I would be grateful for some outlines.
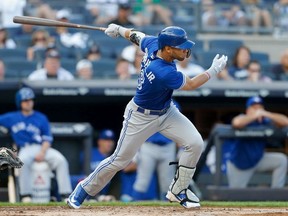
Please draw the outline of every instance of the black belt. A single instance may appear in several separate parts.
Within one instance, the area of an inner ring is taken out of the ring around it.
[[[137,111],[146,115],[156,115],[161,116],[165,114],[170,107],[170,105],[164,109],[160,110],[151,110],[145,109],[141,107],[139,107],[138,106]]]

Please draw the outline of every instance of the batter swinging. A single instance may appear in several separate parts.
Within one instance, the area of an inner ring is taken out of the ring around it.
[[[188,187],[194,174],[196,165],[202,152],[203,145],[203,141],[201,136],[193,124],[176,107],[173,103],[171,97],[174,90],[192,90],[199,87],[223,70],[227,62],[227,56],[223,55],[221,57],[217,54],[213,60],[211,67],[206,71],[191,79],[179,71],[177,71],[174,60],[182,61],[190,55],[194,42],[188,40],[185,30],[179,27],[173,26],[167,27],[160,32],[158,37],[152,36],[146,36],[144,33],[131,30],[115,24],[110,24],[104,33],[111,37],[118,37],[119,35],[138,45],[145,54],[141,64],[141,74],[139,75],[136,95],[127,105],[125,111],[123,125],[115,152],[108,158],[102,161],[94,171],[85,179],[79,183],[68,199],[67,203],[70,207],[78,209],[88,195],[95,196],[112,178],[116,173],[127,166],[142,144],[154,133],[159,132],[176,143],[183,145],[184,151],[181,156],[174,179],[172,181],[166,196],[168,200],[180,203],[183,207],[188,208],[200,207],[199,199]]]

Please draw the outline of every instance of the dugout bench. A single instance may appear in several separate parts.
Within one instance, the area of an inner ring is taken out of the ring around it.
[[[54,139],[52,147],[56,149],[62,153],[68,161],[69,167],[70,175],[76,174],[83,173],[87,175],[90,174],[90,166],[91,152],[93,141],[93,128],[90,123],[85,122],[63,123],[55,122],[50,123],[51,127],[51,131],[53,135]],[[4,170],[4,171],[0,173],[0,202],[3,201],[8,202],[7,178],[8,180],[8,170]],[[11,147],[12,140],[10,136],[2,130],[0,130],[0,146]],[[84,156],[83,162],[80,161],[80,152],[83,152]]]
[[[282,141],[283,145],[276,146],[269,146],[266,151],[279,151],[287,154],[288,127],[277,129],[272,127],[248,128],[250,129],[235,130],[229,125],[217,124],[211,132],[206,148],[201,157],[198,164],[198,171],[205,165],[206,158],[212,146],[215,145],[216,149],[215,173],[211,175],[213,181],[211,185],[207,185],[207,187],[201,189],[204,195],[204,199],[230,201],[234,200],[241,201],[266,201],[270,200],[281,201],[288,201],[288,188],[274,189],[270,189],[271,173],[255,173],[246,189],[232,189],[227,187],[227,179],[222,170],[223,157],[222,148],[223,140],[231,138],[257,138]],[[200,172],[197,172],[194,178],[200,182],[204,179]]]

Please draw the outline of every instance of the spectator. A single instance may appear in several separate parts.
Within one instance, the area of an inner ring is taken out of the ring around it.
[[[4,28],[14,28],[19,27],[19,24],[14,23],[13,21],[13,17],[16,16],[23,16],[24,7],[26,6],[26,0],[11,0],[7,1],[4,0],[0,1],[0,26],[2,26]]]
[[[0,81],[3,81],[5,78],[5,65],[3,61],[1,59],[0,62]]]
[[[220,78],[221,78],[225,80],[233,79],[236,80],[244,80],[247,78],[248,74],[246,68],[251,58],[251,53],[249,48],[245,46],[240,46],[236,51],[233,57],[232,61],[232,65],[228,67],[227,71],[223,71],[223,73]]]
[[[272,68],[272,72],[274,76],[275,74],[275,80],[282,81],[287,81],[288,79],[288,49],[286,49],[282,54],[281,56],[280,63],[276,65]]]
[[[20,150],[19,153],[19,157],[25,165],[21,168],[19,178],[21,201],[24,202],[31,202],[32,188],[32,181],[31,179],[32,173],[31,169],[33,162],[39,162],[46,161],[52,169],[56,171],[56,177],[58,185],[59,193],[61,196],[63,201],[72,190],[69,175],[69,170],[68,163],[64,156],[58,151],[50,146],[52,145],[53,139],[50,128],[49,122],[45,114],[39,112],[34,109],[34,104],[35,94],[31,88],[23,87],[16,94],[16,105],[19,110],[0,115],[0,125],[7,128],[12,137],[14,142]]]
[[[87,59],[83,59],[79,61],[76,66],[76,74],[78,79],[85,80],[89,80],[93,79],[93,67],[92,63],[88,60]]]
[[[280,0],[276,2],[275,3],[273,9],[275,17],[275,26],[278,27],[280,32],[279,33],[281,34],[286,32],[287,34],[288,30],[288,0]],[[278,34],[277,32],[276,34]]]
[[[272,177],[271,188],[279,188],[284,187],[287,173],[287,157],[285,154],[278,152],[265,152],[265,146],[269,143],[263,139],[247,139],[236,139],[230,140],[231,147],[230,158],[227,162],[227,174],[229,186],[231,188],[246,188],[254,172],[263,172],[268,171],[272,172]],[[241,129],[247,127],[275,126],[280,128],[288,126],[288,118],[284,115],[265,110],[263,100],[259,97],[250,97],[246,103],[246,113],[238,115],[232,119],[232,126],[236,129]]]
[[[50,19],[55,19],[56,17],[56,11],[52,9],[52,7],[48,4],[50,3],[45,3],[44,1],[40,0],[27,0],[27,4],[24,11],[26,15],[31,16]]]
[[[69,32],[69,28],[65,27],[57,27],[56,30],[56,34],[55,36],[58,41],[63,47],[70,48],[75,48],[86,49],[88,44],[89,38],[88,34],[81,32],[71,33]],[[69,22],[70,16],[71,15],[69,11],[65,9],[64,9],[57,11],[56,18],[56,20],[64,22]]]
[[[238,5],[238,1],[234,2],[227,7],[217,7],[213,0],[203,0],[202,3],[202,7],[203,11],[202,16],[202,22],[203,26],[209,27],[210,26],[219,26],[223,27],[234,26],[242,26],[246,25],[246,21],[245,14],[241,9],[239,3]]]
[[[101,25],[109,23],[112,19],[114,19],[116,14],[117,14],[119,4],[128,3],[128,0],[112,0],[114,1],[106,0],[86,0],[86,8],[90,13],[90,14],[94,20],[94,23],[98,25]]]
[[[27,60],[32,61],[36,59],[35,56],[35,52],[39,51],[43,51],[43,53],[48,48],[50,37],[49,33],[46,30],[42,29],[37,29],[32,35],[32,46],[28,48],[27,49]],[[40,56],[41,61],[42,59],[42,57],[44,56]]]
[[[247,68],[248,77],[247,77],[246,81],[255,82],[264,82],[268,83],[272,81],[272,79],[270,77],[263,75],[261,70],[261,66],[259,62],[255,60],[253,60],[248,63]]]
[[[73,80],[74,76],[68,71],[61,67],[60,58],[59,52],[56,50],[51,49],[53,50],[48,51],[45,59],[43,68],[41,68],[31,73],[28,77],[29,80],[45,80],[49,79],[64,80]]]
[[[258,31],[261,26],[269,28],[273,27],[272,26],[272,20],[270,12],[265,8],[265,2],[264,4],[262,0],[242,0],[242,1],[247,19],[248,19],[248,23],[253,26],[254,30],[254,31]]]
[[[97,60],[101,59],[102,55],[101,57],[101,51],[99,47],[100,46],[95,45],[97,44],[92,44],[89,49],[85,57],[87,57],[85,58],[92,62],[99,61]]]
[[[122,3],[124,4],[119,4],[118,9],[118,13],[116,18],[111,20],[109,23],[112,23],[124,26],[132,26],[136,25],[131,21],[130,22],[131,8],[130,4],[126,3]]]
[[[0,48],[3,48],[12,49],[16,48],[16,44],[13,39],[9,37],[7,30],[4,28],[0,28]]]
[[[118,60],[116,64],[116,72],[120,80],[125,80],[129,79],[134,76],[138,77],[139,73],[140,73],[141,65],[142,58],[144,54],[139,48],[134,45],[132,45],[125,47],[122,51],[121,56]]]
[[[171,26],[173,23],[171,17],[172,19],[172,12],[166,7],[162,4],[160,0],[137,0],[135,4],[134,10],[135,16],[135,23],[136,23],[141,26],[146,25],[148,25],[163,24],[167,26]]]
[[[178,70],[182,72],[186,75],[190,77],[191,78],[205,71],[205,69],[201,66],[192,62],[192,55],[188,58],[186,58],[182,61],[177,61],[176,65]]]

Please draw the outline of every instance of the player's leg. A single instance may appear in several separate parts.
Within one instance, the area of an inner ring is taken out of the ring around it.
[[[147,191],[156,168],[157,157],[160,153],[161,152],[157,151],[157,146],[158,145],[147,142],[145,142],[141,147],[140,151],[138,152],[139,160],[137,163],[137,173],[135,182],[133,186],[134,191],[133,194],[133,199],[136,200],[145,200],[145,194]]]
[[[180,157],[179,162],[175,176],[170,186],[170,190],[168,192],[166,196],[170,201],[178,201],[184,208],[200,207],[199,200],[197,196],[190,190],[188,188],[191,182],[196,169],[196,165],[199,159],[202,152],[203,146],[203,140],[201,136],[195,127],[190,120],[181,113],[179,111],[174,105],[169,111],[166,117],[161,124],[163,128],[161,131],[162,134],[171,139],[175,142],[183,146],[184,150]]]
[[[59,194],[60,194],[63,200],[68,197],[67,195],[71,193],[72,189],[70,178],[68,161],[66,159],[60,152],[55,149],[51,148],[50,147],[47,151],[45,158],[51,168],[51,169],[56,171],[56,177],[58,185]]]
[[[77,185],[77,186],[69,197],[67,202],[70,207],[75,208],[79,208],[82,203],[88,195],[95,196],[113,177],[116,173],[126,167],[132,160],[134,156],[140,147],[146,140],[149,137],[157,131],[157,116],[147,115],[134,111],[135,110],[133,106],[132,102],[130,102],[125,109],[124,118],[122,129],[118,141],[117,146],[113,154],[109,157],[102,161],[90,175]]]
[[[159,158],[157,166],[157,170],[159,185],[160,200],[165,200],[165,195],[169,188],[169,186],[175,174],[175,166],[169,166],[169,163],[176,160],[176,145],[173,141],[172,143],[169,143],[164,146],[159,146],[157,147],[161,150],[158,150]]]
[[[21,148],[19,152],[19,157],[25,165],[19,170],[19,187],[20,191],[21,201],[26,202],[32,202],[32,197],[31,199],[32,193],[32,180],[31,182],[32,171],[31,167],[34,161],[35,155],[40,151],[41,147],[40,145],[28,145],[26,146]]]
[[[231,161],[227,161],[227,174],[228,184],[230,188],[243,188],[247,187],[248,183],[252,176],[255,171],[255,169],[254,167],[249,169],[242,170],[236,167]]]
[[[271,171],[272,173],[272,178],[271,187],[274,188],[279,188],[284,187],[286,181],[287,169],[287,157],[285,154],[277,152],[266,152],[263,156],[261,160],[259,162],[256,167],[256,171],[263,172],[267,171]]]

